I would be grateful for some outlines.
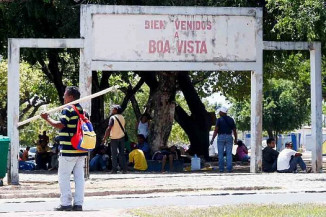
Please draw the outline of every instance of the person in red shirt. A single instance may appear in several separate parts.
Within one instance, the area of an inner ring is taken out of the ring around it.
[[[23,153],[21,160],[24,161],[28,161],[28,153],[30,149],[30,147],[26,147],[26,148]]]

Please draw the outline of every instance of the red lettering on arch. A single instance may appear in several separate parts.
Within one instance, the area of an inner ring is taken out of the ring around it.
[[[155,40],[150,40],[149,43],[149,53],[155,53],[156,51],[156,44]]]

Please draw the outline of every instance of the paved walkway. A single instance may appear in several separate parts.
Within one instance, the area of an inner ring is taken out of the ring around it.
[[[225,201],[228,197],[233,198],[233,201],[240,201],[247,197],[253,199],[244,200],[248,203],[274,197],[276,201],[290,194],[292,198],[315,198],[322,198],[318,201],[326,203],[326,198],[322,199],[326,191],[326,177],[325,173],[316,174],[312,173],[308,174],[304,173],[290,174],[268,173],[250,174],[248,165],[238,165],[234,167],[234,173],[218,173],[216,170],[204,172],[190,173],[139,173],[135,172],[127,174],[111,174],[107,172],[95,173],[91,173],[90,179],[86,183],[85,196],[85,206],[88,210],[79,216],[84,216],[95,213],[98,216],[130,216],[122,206],[111,206],[105,204],[119,204],[128,203],[138,205],[143,201],[148,200],[148,205],[155,203],[162,206],[164,201],[166,201],[165,205],[172,205],[174,200],[177,203],[184,200],[189,200],[198,198],[198,205],[212,197],[217,201],[215,204],[224,204],[218,201]],[[5,186],[0,187],[0,212],[1,216],[17,216],[22,211],[24,211],[24,216],[58,216],[58,213],[50,211],[59,203],[59,192],[56,172],[40,171],[34,171],[27,173],[20,173],[20,185],[14,186],[7,185],[5,177],[4,182]],[[33,209],[33,212],[29,212],[31,205],[40,209]],[[65,216],[75,215],[65,213]],[[72,187],[74,188],[73,180]]]
[[[188,203],[195,206],[197,200],[199,205],[206,204],[205,200],[210,201],[214,199],[214,204],[224,204],[218,201],[226,201],[230,197],[234,201],[240,201],[245,200],[246,204],[258,200],[264,202],[265,198],[272,198],[276,201],[289,195],[295,194],[291,198],[301,198],[305,199],[305,194],[309,198],[314,198],[316,194],[320,198],[319,202],[326,203],[326,199],[323,199],[326,192],[326,174],[311,174],[300,173],[294,174],[264,173],[260,174],[240,173],[218,173],[214,171],[209,172],[191,173],[169,173],[165,174],[157,173],[139,173],[119,174],[99,173],[91,174],[90,179],[86,183],[85,198],[85,212],[78,216],[85,216],[92,213],[98,216],[130,216],[120,204],[134,204],[134,207],[148,200],[148,207],[153,204],[160,205],[172,205],[174,200],[177,205],[181,201],[194,201]],[[16,216],[23,211],[25,216],[58,216],[58,213],[51,211],[58,204],[59,192],[56,173],[52,173],[42,174],[34,172],[20,174],[20,185],[16,186],[10,186],[6,185],[0,188],[0,212],[1,216]],[[39,207],[31,212],[25,212],[31,210],[31,207]],[[69,214],[65,213],[65,216],[73,216],[73,213]]]
[[[324,193],[287,193],[285,194],[258,194],[236,195],[207,195],[203,194],[199,195],[173,195],[149,196],[127,197],[118,197],[114,198],[108,197],[87,197],[83,206],[84,210],[83,212],[78,212],[78,217],[82,214],[88,217],[90,213],[97,215],[105,213],[111,216],[115,213],[115,216],[129,216],[130,211],[134,209],[143,209],[169,207],[178,207],[182,208],[189,207],[195,208],[196,207],[219,206],[253,204],[281,204],[312,203],[310,202],[326,204]],[[33,216],[37,216],[46,213],[46,217],[53,214],[59,215],[62,214],[64,215],[68,212],[54,212],[53,209],[58,203],[57,199],[51,199],[29,200],[25,201],[21,200],[14,203],[0,203],[0,215],[7,214],[17,214],[18,217],[23,212],[25,217],[27,212]],[[76,215],[76,211],[72,213]]]
[[[85,193],[87,197],[94,196],[112,196],[160,194],[199,194],[203,192],[213,194],[231,194],[265,193],[322,192],[326,192],[326,174],[306,174],[302,173],[294,174],[264,173],[260,174],[240,173],[224,173],[208,172],[206,173],[167,173],[169,174],[151,173],[115,174],[101,173],[91,174],[90,178],[86,183],[86,188]],[[10,186],[6,185],[0,188],[0,199],[31,198],[55,198],[59,197],[59,191],[57,181],[57,174],[53,173],[49,174],[39,174],[33,173],[31,174],[20,174],[20,185],[16,186]]]

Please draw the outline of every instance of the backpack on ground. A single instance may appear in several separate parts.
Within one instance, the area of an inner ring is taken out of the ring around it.
[[[71,139],[71,143],[73,147],[77,150],[88,151],[90,151],[94,149],[96,145],[96,135],[93,128],[92,124],[89,120],[85,115],[84,113],[80,115],[80,113],[76,107],[77,106],[72,105],[73,108],[79,116],[77,126],[77,130],[76,132]]]

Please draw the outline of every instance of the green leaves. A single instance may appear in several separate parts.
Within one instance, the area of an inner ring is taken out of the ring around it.
[[[263,112],[263,130],[272,131],[278,133],[289,131],[299,128],[309,120],[310,108],[309,93],[300,87],[297,82],[283,79],[274,79],[274,78],[267,81],[268,89],[264,91]],[[250,100],[240,101],[233,100],[234,104],[231,111],[235,118],[237,125],[240,130],[250,130]]]
[[[278,39],[298,41],[299,40],[309,41],[320,40],[324,40],[325,36],[325,24],[326,12],[325,8],[324,1],[318,0],[268,0],[267,9],[268,7],[268,12],[274,14],[277,22],[273,29],[277,34]]]
[[[43,109],[42,108],[37,111],[33,112],[36,107],[32,107],[31,109],[27,110],[26,109],[30,104],[31,100],[36,96],[41,100],[49,102],[54,102],[57,98],[57,93],[53,85],[51,84],[45,79],[43,74],[38,65],[32,66],[25,62],[20,63],[20,103],[21,101],[20,110],[20,116],[24,119],[28,118],[30,115],[33,116],[40,113]],[[20,137],[22,145],[32,145],[37,138],[38,133],[44,130],[51,130],[50,135],[54,134],[54,130],[43,121],[39,120],[25,126],[20,132]],[[3,99],[7,99],[7,62],[4,61],[0,63],[0,97]],[[0,114],[6,114],[7,105],[7,100],[3,100],[2,99],[0,106]],[[5,123],[1,121],[0,125],[5,125]]]

